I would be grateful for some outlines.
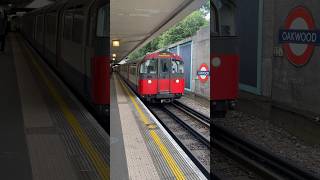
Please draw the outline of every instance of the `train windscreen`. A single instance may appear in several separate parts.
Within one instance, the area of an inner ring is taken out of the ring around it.
[[[184,65],[183,61],[172,59],[172,74],[180,74],[184,73]]]
[[[153,59],[149,59],[151,60],[148,60],[142,63],[140,67],[140,74],[157,74],[157,60]]]

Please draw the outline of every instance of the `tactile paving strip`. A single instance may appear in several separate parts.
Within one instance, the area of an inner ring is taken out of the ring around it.
[[[87,180],[94,179],[101,179],[98,173],[90,159],[87,154],[84,150],[64,116],[60,109],[48,93],[47,89],[38,77],[37,79],[37,83],[42,90],[42,94],[45,100],[48,107],[50,116],[54,119],[55,126],[59,129],[59,134],[64,143],[69,158],[74,166],[75,171],[78,172],[79,179]],[[71,98],[69,92],[62,88],[58,82],[51,76],[47,77],[53,82],[54,82],[55,86],[70,108],[70,109],[76,117],[81,127],[86,133],[95,149],[97,150],[105,162],[109,165],[109,138],[98,125],[95,125],[95,121],[84,109],[75,104],[74,99]],[[31,68],[35,77],[37,77],[37,72],[34,71],[33,67],[29,65]]]

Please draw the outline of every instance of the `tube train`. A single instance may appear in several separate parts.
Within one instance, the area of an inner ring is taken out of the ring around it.
[[[109,32],[107,18],[109,15],[109,4],[101,0],[71,0],[67,1],[60,1],[52,5],[47,6],[43,8],[35,10],[26,14],[22,18],[22,33],[32,46],[55,71],[64,81],[91,109],[101,125],[108,131],[109,129],[109,123],[107,120],[109,116],[109,85],[109,71],[110,67],[109,63]]]
[[[231,22],[229,18],[227,22],[223,22],[224,19],[219,17],[219,11],[212,0],[210,1],[211,7],[211,17],[210,21],[211,25],[210,41],[211,55],[210,63],[211,65],[210,70],[211,75],[210,82],[211,86],[210,95],[210,113],[211,118],[219,118],[224,117],[229,109],[235,108],[238,97],[239,72],[240,61],[239,48],[239,37],[234,35],[227,35],[221,32],[221,23],[227,24]]]
[[[142,99],[146,101],[156,103],[154,102],[167,103],[172,102],[173,100],[181,97],[184,93],[184,64],[181,57],[175,54],[168,52],[157,52],[155,53],[148,54],[142,59],[134,60],[120,66],[119,73],[121,76],[133,89]]]

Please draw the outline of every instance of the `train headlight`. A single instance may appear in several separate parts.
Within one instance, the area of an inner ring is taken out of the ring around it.
[[[147,81],[149,85],[150,84],[152,83],[152,80],[149,80]]]
[[[213,67],[217,67],[216,68],[220,66],[221,64],[221,59],[218,57],[216,57],[212,59],[212,63]]]
[[[179,83],[180,82],[179,79],[176,79],[176,83]]]

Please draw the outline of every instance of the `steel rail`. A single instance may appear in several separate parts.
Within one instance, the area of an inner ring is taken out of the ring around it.
[[[258,172],[266,177],[274,179],[284,179],[291,178],[289,179],[314,180],[319,180],[319,178],[310,173],[299,168],[292,163],[281,158],[276,156],[270,152],[255,145],[253,143],[243,139],[241,137],[237,136],[225,128],[221,126],[212,124],[214,135],[213,147],[221,149],[224,152],[229,154],[249,167],[254,169]]]
[[[150,111],[159,121],[166,130],[172,137],[177,143],[184,151],[190,158],[204,175],[208,178],[210,178],[210,173],[202,164],[193,154],[183,143],[175,134],[166,124],[167,123],[164,123],[151,106],[147,106],[147,107]],[[158,109],[165,113],[168,113],[160,107]],[[210,142],[209,144],[209,149],[210,147]],[[169,114],[166,115],[168,115],[172,118]]]

